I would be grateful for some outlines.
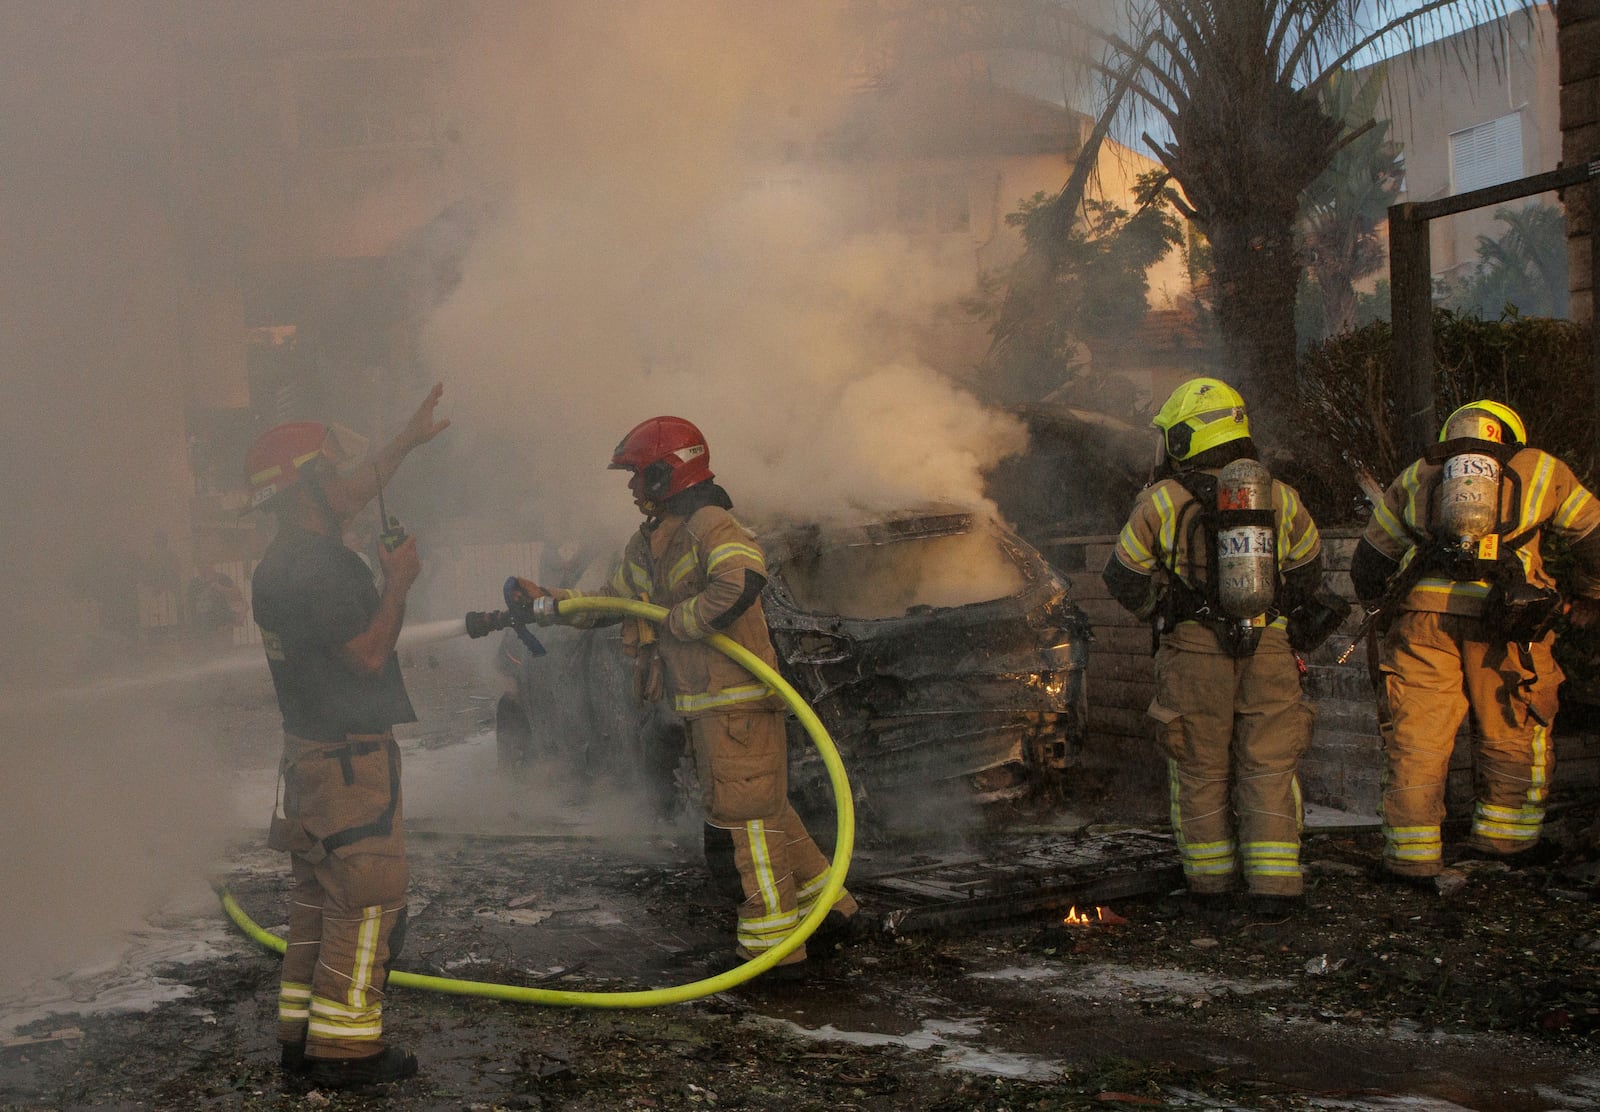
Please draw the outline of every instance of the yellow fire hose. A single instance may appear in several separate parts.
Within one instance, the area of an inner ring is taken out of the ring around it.
[[[398,971],[389,974],[388,984],[537,1005],[612,1008],[638,1008],[686,1002],[732,988],[765,972],[800,947],[817,928],[843,890],[853,847],[855,827],[851,790],[840,756],[827,730],[804,699],[769,665],[722,634],[712,634],[707,641],[775,690],[792,709],[817,748],[827,769],[835,800],[837,823],[836,846],[825,884],[811,911],[780,944],[743,964],[712,977],[669,988],[609,992],[553,990],[437,977]],[[663,607],[634,600],[604,597],[582,597],[559,602],[558,612],[610,611],[659,623],[668,615]],[[263,947],[283,953],[287,944],[251,920],[226,889],[218,889],[223,908],[236,925]]]

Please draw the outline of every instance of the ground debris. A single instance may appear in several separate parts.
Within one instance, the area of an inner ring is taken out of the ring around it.
[[[1404,1092],[1468,1107],[1580,1107],[1600,1071],[1600,948],[1591,904],[1560,897],[1575,882],[1552,869],[1472,870],[1457,894],[1375,885],[1366,867],[1320,868],[1317,863],[1377,862],[1379,834],[1310,836],[1306,910],[1266,922],[1226,905],[1203,920],[1170,891],[1106,901],[1103,921],[1074,926],[1055,913],[901,936],[871,935],[841,949],[798,984],[753,982],[688,1004],[657,1008],[589,1010],[533,1007],[396,989],[387,1015],[394,1040],[417,1050],[424,1069],[417,1079],[368,1094],[302,1094],[279,1073],[273,1036],[276,959],[243,942],[227,956],[168,971],[190,994],[142,1013],[38,1021],[0,1053],[0,1108],[141,1107],[168,1109],[552,1109],[864,1109],[1017,1112],[1149,1107],[1278,1110],[1363,1106],[1364,1094]],[[682,983],[731,943],[726,901],[708,887],[694,847],[629,856],[628,847],[598,842],[459,841],[419,841],[411,863],[420,898],[401,966],[515,984],[634,988]],[[287,878],[259,872],[232,878],[235,897],[270,924],[283,906]],[[478,913],[480,908],[561,911],[533,924]]]

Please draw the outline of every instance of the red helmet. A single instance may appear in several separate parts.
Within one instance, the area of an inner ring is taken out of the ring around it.
[[[245,470],[250,493],[250,508],[254,509],[296,484],[308,464],[324,455],[328,437],[328,428],[319,422],[291,422],[276,426],[261,434],[252,445],[246,456]]]
[[[710,465],[709,448],[703,435],[691,422],[674,416],[661,416],[646,420],[633,428],[616,447],[609,468],[633,471],[640,479],[641,494],[654,503],[667,499],[696,484],[714,478]]]

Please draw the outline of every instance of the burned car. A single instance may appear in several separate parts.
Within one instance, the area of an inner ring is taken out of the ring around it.
[[[1064,776],[1086,728],[1084,675],[1090,632],[1086,617],[1071,599],[1068,584],[1034,548],[992,518],[957,509],[902,514],[850,527],[786,524],[758,529],[770,575],[762,599],[782,674],[814,709],[836,743],[862,813],[886,816],[910,799],[925,801],[951,793],[979,804],[1007,800],[1053,787]],[[547,657],[535,657],[511,639],[501,657],[508,684],[496,728],[504,760],[558,752],[597,773],[622,765],[623,775],[662,783],[682,753],[682,729],[660,705],[641,707],[630,698],[630,668],[615,629],[555,630]],[[826,767],[791,715],[791,792],[802,811],[826,811],[832,798]]]

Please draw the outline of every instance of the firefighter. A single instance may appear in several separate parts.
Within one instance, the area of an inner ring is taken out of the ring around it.
[[[544,587],[524,578],[507,582],[507,604],[522,619],[544,623],[555,620],[554,601],[594,594],[638,599],[664,606],[670,613],[660,626],[629,619],[623,640],[636,665],[635,693],[645,699],[671,694],[675,710],[685,721],[702,791],[707,861],[715,878],[739,876],[735,956],[744,962],[779,944],[812,909],[825,884],[829,864],[787,798],[787,738],[781,697],[704,640],[721,632],[774,668],[777,664],[760,599],[767,575],[763,553],[754,536],[731,514],[732,500],[714,480],[707,443],[695,425],[679,417],[661,416],[640,423],[616,446],[609,467],[630,473],[629,488],[645,522],[629,542],[611,582],[597,592]],[[833,948],[860,929],[856,900],[842,892],[810,940],[819,953]],[[782,979],[798,977],[808,953],[803,945],[767,974]],[[585,627],[616,621],[615,617],[591,613],[560,621]]]
[[[1384,840],[1380,877],[1429,888],[1442,868],[1441,828],[1447,772],[1458,729],[1469,707],[1474,719],[1475,807],[1464,854],[1525,863],[1540,839],[1553,762],[1550,728],[1564,674],[1552,656],[1553,624],[1564,606],[1540,554],[1543,534],[1569,540],[1574,559],[1572,624],[1590,625],[1600,611],[1600,506],[1564,462],[1529,445],[1519,414],[1500,402],[1480,399],[1457,409],[1444,423],[1438,443],[1394,479],[1373,514],[1353,555],[1351,575],[1358,596],[1387,622],[1378,662],[1380,726],[1385,750],[1381,811]]]
[[[1314,712],[1303,697],[1299,664],[1290,637],[1313,615],[1322,580],[1320,534],[1294,488],[1272,479],[1256,460],[1245,405],[1239,393],[1218,379],[1196,378],[1178,386],[1151,421],[1161,436],[1155,478],[1139,495],[1102,577],[1118,603],[1153,624],[1157,691],[1149,709],[1168,760],[1171,818],[1189,893],[1199,908],[1226,909],[1242,873],[1248,911],[1269,915],[1294,910],[1304,902],[1299,847],[1302,814],[1296,763],[1311,741]],[[1221,503],[1247,489],[1228,486],[1236,473],[1250,479],[1255,508],[1243,512],[1237,529]],[[1242,576],[1252,591],[1237,591]]]
[[[401,765],[392,725],[416,720],[394,652],[408,593],[421,570],[414,536],[380,551],[384,585],[380,593],[369,567],[341,541],[343,527],[378,493],[410,451],[436,437],[450,422],[433,418],[443,387],[436,384],[400,434],[369,460],[363,440],[335,426],[302,421],[276,426],[257,438],[245,461],[253,506],[274,512],[278,528],[252,579],[253,612],[261,634],[283,720],[284,744],[269,846],[289,852],[292,877],[287,942],[280,980],[277,1029],[283,1068],[325,1088],[345,1088],[409,1077],[418,1069],[415,1055],[382,1039],[382,1007],[389,964],[402,948],[408,875],[402,827]]]

